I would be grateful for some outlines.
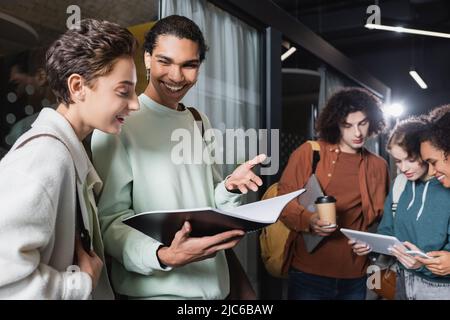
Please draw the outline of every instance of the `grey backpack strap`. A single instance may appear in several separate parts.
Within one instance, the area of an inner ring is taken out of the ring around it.
[[[394,181],[392,193],[392,201],[391,208],[393,216],[394,218],[395,216],[399,200],[402,193],[403,192],[407,182],[407,177],[403,174],[398,174]]]

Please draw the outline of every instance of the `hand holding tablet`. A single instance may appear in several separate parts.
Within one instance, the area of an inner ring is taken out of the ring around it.
[[[372,251],[388,255],[393,255],[391,249],[395,246],[402,248],[404,248],[403,252],[413,257],[417,256],[423,258],[428,259],[432,258],[425,253],[419,250],[411,250],[405,247],[405,245],[399,241],[396,237],[389,236],[366,232],[358,231],[349,229],[341,228],[341,232],[348,238],[358,243],[363,243],[367,245]]]
[[[374,252],[380,253],[388,255],[393,255],[388,249],[396,245],[404,247],[402,243],[395,237],[366,232],[358,231],[349,229],[341,228],[340,231],[348,238],[357,242],[364,243],[368,245]]]
[[[413,250],[406,250],[405,253],[414,257],[416,256],[427,259],[431,259],[432,257],[429,256],[425,253],[421,251]]]

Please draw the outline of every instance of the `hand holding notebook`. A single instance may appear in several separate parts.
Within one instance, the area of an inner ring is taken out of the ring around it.
[[[282,210],[288,202],[303,193],[306,189],[303,189],[281,196],[244,205],[225,211],[215,208],[203,208],[172,210],[154,211],[141,213],[126,219],[122,222],[166,245],[170,245],[175,235],[182,227],[185,221],[189,221],[190,225],[192,229],[189,233],[190,237],[200,237],[217,235],[226,231],[235,230],[242,230],[246,232],[250,232],[258,230],[272,223],[276,222]]]

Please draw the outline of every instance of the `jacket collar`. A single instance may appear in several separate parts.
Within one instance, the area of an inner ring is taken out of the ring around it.
[[[43,108],[36,120],[32,125],[32,128],[39,131],[44,131],[54,135],[60,139],[66,146],[71,154],[76,168],[77,178],[81,183],[85,181],[89,172],[93,170],[93,167],[81,142],[78,138],[70,124],[62,115],[53,109],[49,108]]]
[[[335,144],[329,144],[328,142],[327,149],[331,152],[336,152],[337,149],[338,152],[336,153],[340,152],[340,150],[339,145]]]

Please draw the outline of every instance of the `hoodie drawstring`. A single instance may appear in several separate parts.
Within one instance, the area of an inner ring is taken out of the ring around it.
[[[415,200],[415,181],[413,181],[411,187],[412,187],[412,191],[413,195],[412,199],[407,208],[408,211],[413,204]]]
[[[424,208],[425,201],[426,199],[427,191],[430,181],[428,181],[425,186],[422,196],[422,203],[419,211],[417,215],[416,222],[420,217]]]
[[[421,206],[418,212],[416,220],[417,221],[420,217],[423,211],[427,194],[427,192],[430,181],[427,181],[425,185],[424,190],[422,196],[422,201]],[[408,211],[414,203],[415,199],[415,189],[416,185],[415,181],[413,181],[411,186],[412,188],[412,192],[413,194],[412,199],[409,204],[407,208]]]

